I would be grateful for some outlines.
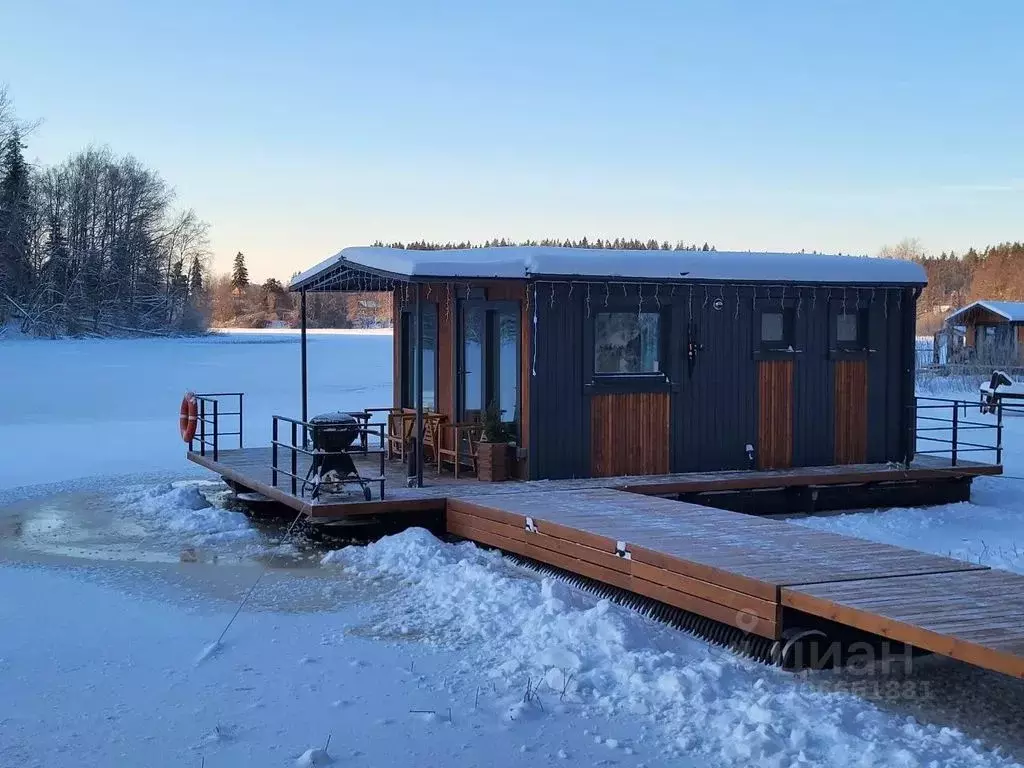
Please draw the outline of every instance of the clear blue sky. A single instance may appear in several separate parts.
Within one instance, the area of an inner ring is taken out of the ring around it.
[[[981,2],[734,2],[542,0],[432,2],[215,0],[54,2],[5,2],[0,10],[0,82],[7,82],[20,116],[46,121],[30,139],[30,157],[51,163],[93,141],[137,156],[174,184],[181,201],[211,223],[217,268],[225,270],[235,250],[246,251],[254,277],[288,276],[345,246],[380,239],[638,235],[713,242],[723,249],[876,252],[882,245],[914,236],[932,251],[1024,238],[1024,8],[1019,0]]]

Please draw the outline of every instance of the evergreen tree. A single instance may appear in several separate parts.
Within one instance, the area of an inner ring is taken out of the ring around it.
[[[188,276],[189,280],[189,292],[190,300],[194,303],[198,301],[202,296],[204,292],[204,284],[202,272],[202,266],[197,255],[193,257]]]
[[[234,258],[232,273],[232,287],[239,290],[244,290],[249,284],[249,278],[244,255],[240,250]]]
[[[29,167],[25,161],[19,132],[15,128],[0,152],[0,294],[5,294],[16,300],[27,296],[31,287],[31,271],[29,258],[30,221],[32,213],[30,190]]]

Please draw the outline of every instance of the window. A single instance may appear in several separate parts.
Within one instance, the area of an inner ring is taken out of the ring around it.
[[[423,407],[425,411],[434,411],[437,407],[437,320],[436,305],[428,304],[423,307]],[[416,312],[402,312],[401,324],[403,365],[401,407],[416,408]]]
[[[643,375],[660,374],[662,370],[661,339],[660,329],[661,315],[655,312],[605,312],[596,314],[594,325],[594,375]]]
[[[841,344],[848,343],[852,343],[856,344],[859,340],[859,319],[857,313],[841,313],[836,315],[836,334],[837,342]]]
[[[519,418],[520,344],[520,307],[518,302],[491,302],[471,300],[460,302],[458,377],[459,421],[480,421],[483,417],[483,411],[492,403],[497,404],[503,422],[517,430]]]
[[[850,308],[834,305],[831,314],[831,326],[830,330],[832,350],[839,353],[866,353],[868,345],[868,318],[867,309],[858,307]]]
[[[787,354],[795,352],[794,333],[794,312],[791,307],[775,307],[762,309],[760,313],[758,347],[761,354]]]

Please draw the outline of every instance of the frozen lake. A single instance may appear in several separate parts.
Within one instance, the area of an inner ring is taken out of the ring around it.
[[[185,460],[177,429],[177,408],[184,390],[245,391],[247,444],[268,440],[271,413],[299,413],[299,352],[297,335],[248,333],[189,340],[81,341],[0,341],[3,382],[0,435],[6,448],[0,476],[0,766],[288,766],[329,739],[332,764],[367,766],[450,765],[791,766],[1006,766],[1024,756],[1024,683],[938,659],[922,659],[910,675],[872,676],[822,673],[799,677],[746,661],[466,544],[445,544],[418,530],[323,557],[323,548],[282,540],[280,527],[257,527],[226,503],[223,485]],[[1010,477],[978,480],[973,503],[809,518],[800,523],[1024,571],[1024,482]],[[310,336],[310,412],[381,405],[391,402],[391,336],[326,334]],[[1024,418],[1007,423],[1007,473],[1024,476]],[[219,645],[214,643],[249,590],[253,595]]]

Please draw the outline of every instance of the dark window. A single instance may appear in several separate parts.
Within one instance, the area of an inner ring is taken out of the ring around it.
[[[868,346],[868,313],[866,308],[844,308],[840,306],[834,306],[831,315],[831,348],[837,352],[854,353],[862,353],[866,351]]]
[[[517,431],[519,419],[520,343],[520,308],[518,302],[484,302],[483,301],[460,301],[460,341],[458,350],[459,412],[461,421],[480,421],[485,409],[493,402],[501,413],[502,421]]]
[[[759,345],[762,353],[795,352],[794,335],[793,309],[788,307],[777,307],[761,310],[759,328]]]
[[[434,412],[437,408],[437,321],[436,304],[427,304],[423,309],[423,409]],[[402,376],[402,407],[409,408],[416,408],[416,313],[407,311],[402,313],[401,323],[403,367]]]
[[[662,373],[661,316],[655,312],[603,312],[596,315],[594,325],[594,375],[646,375]]]

